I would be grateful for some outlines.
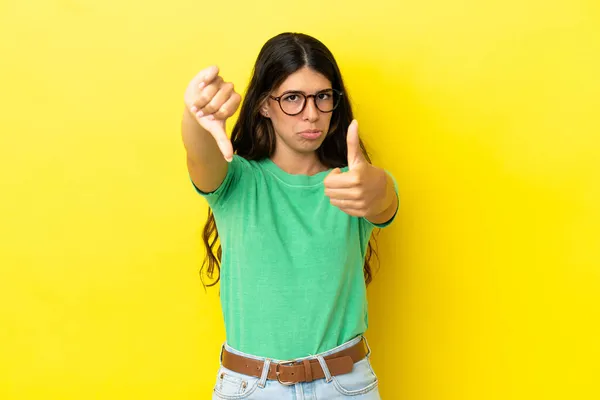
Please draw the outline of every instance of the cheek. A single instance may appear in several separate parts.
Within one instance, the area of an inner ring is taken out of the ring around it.
[[[288,116],[280,111],[271,117],[271,121],[275,130],[282,135],[287,136],[293,135],[296,130],[296,127],[301,125],[302,121],[295,116]]]
[[[332,117],[331,114],[329,114],[325,117],[324,117],[322,121],[324,129],[326,129],[328,132],[331,125],[331,121]]]

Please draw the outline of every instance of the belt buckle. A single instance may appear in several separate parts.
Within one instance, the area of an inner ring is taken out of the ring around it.
[[[278,363],[276,363],[275,374],[276,372],[277,381],[282,384],[287,386],[291,386],[295,384],[295,382],[287,382],[281,381],[280,377],[280,373],[279,369],[280,365],[285,365],[283,366],[295,364],[294,363],[297,361],[282,361]]]

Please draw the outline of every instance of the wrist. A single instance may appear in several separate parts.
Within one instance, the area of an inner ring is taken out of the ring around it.
[[[390,219],[395,213],[397,206],[397,197],[394,186],[394,183],[391,177],[383,170],[381,170],[385,177],[385,184],[382,195],[383,199],[379,202],[380,206],[370,215],[365,216],[369,221],[377,223],[381,222],[385,222]]]

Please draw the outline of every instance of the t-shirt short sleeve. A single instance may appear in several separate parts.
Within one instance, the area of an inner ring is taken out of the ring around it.
[[[387,221],[383,223],[377,224],[373,223],[365,218],[362,218],[366,224],[370,225],[377,228],[384,228],[390,225],[394,220],[395,219],[399,209],[400,205],[400,200],[398,186],[396,181],[394,177],[389,171],[385,170],[386,172],[391,178],[393,182],[396,195],[398,200],[398,204],[395,212],[393,216]]]
[[[243,176],[251,173],[250,167],[247,160],[240,156],[234,154],[232,161],[228,163],[228,167],[226,175],[223,181],[217,189],[211,192],[205,192],[196,187],[190,176],[190,180],[197,193],[206,199],[211,208],[218,207],[225,203],[235,190],[241,180],[246,178]]]

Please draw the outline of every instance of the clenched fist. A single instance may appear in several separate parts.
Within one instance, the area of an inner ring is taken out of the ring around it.
[[[234,89],[233,83],[225,81],[219,74],[219,70],[217,66],[211,66],[199,72],[192,80],[185,91],[184,101],[188,109],[195,117],[200,126],[210,133],[216,141],[221,152],[227,161],[231,161],[233,154],[233,150],[231,142],[226,134],[225,125],[226,120],[234,114],[239,106],[241,101],[241,97]]]

